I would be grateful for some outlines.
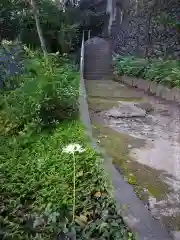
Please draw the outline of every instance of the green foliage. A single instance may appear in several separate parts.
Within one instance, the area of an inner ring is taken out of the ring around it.
[[[77,121],[60,123],[53,132],[43,132],[39,135],[31,135],[31,140],[26,132],[10,140],[8,138],[1,141],[0,151],[1,155],[0,163],[0,179],[1,183],[0,194],[0,207],[1,215],[0,222],[2,227],[1,232],[2,235],[6,233],[7,239],[44,239],[52,239],[52,237],[60,232],[71,233],[72,228],[74,228],[77,239],[128,239],[128,232],[121,218],[117,213],[114,203],[109,197],[105,180],[100,167],[101,161],[97,154],[85,144],[84,131],[82,127]],[[75,153],[76,161],[76,223],[71,224],[72,216],[73,188],[73,159],[71,155],[62,152],[63,147],[67,145],[70,141],[81,144],[85,148],[85,152],[79,154]]]
[[[124,74],[136,76],[142,76],[143,74],[144,69],[147,67],[148,61],[144,59],[132,57],[133,56],[128,56],[130,57],[117,57],[116,62],[116,70],[118,73],[118,74],[122,75]]]
[[[152,61],[145,73],[145,76],[147,79],[154,80],[159,83],[162,83],[170,87],[176,87],[174,86],[180,87],[180,61],[172,60],[165,60],[167,61],[159,60],[155,60],[153,61]]]
[[[62,8],[58,8],[54,1],[48,0],[42,0],[40,1],[36,1],[37,3],[38,12],[40,23],[47,46],[50,52],[54,52],[59,51],[62,53],[71,51],[75,48],[77,48],[77,44],[81,41],[81,36],[79,31],[79,27],[80,17],[78,20],[79,14],[78,8],[72,3],[67,6],[65,13]],[[13,40],[18,37],[20,37],[22,42],[35,48],[39,48],[40,44],[37,32],[36,25],[33,13],[30,5],[28,1],[23,1],[3,0],[0,4],[1,9],[0,10],[1,19],[0,24],[0,29],[2,29],[1,39],[8,39]]]
[[[158,83],[162,83],[171,88],[174,87],[180,87],[180,61],[176,60],[151,59],[140,59],[133,57],[118,57],[115,61],[115,68],[118,74],[121,75],[125,74],[155,81]]]
[[[81,46],[81,42],[82,34],[83,30],[92,30],[92,35],[96,35],[101,33],[108,20],[108,15],[104,12],[99,12],[95,9],[94,9],[85,2],[85,6],[81,7],[81,2],[76,1],[64,1],[64,9],[57,6],[57,2],[60,3],[59,1],[46,0],[36,1],[36,2],[40,24],[47,47],[50,52],[70,53],[77,49]],[[37,32],[36,25],[34,17],[29,1],[11,0],[3,0],[0,4],[0,14],[1,18],[0,25],[0,29],[2,29],[0,39],[6,39],[13,40],[18,37],[24,44],[29,45],[35,49],[40,48],[40,44]]]
[[[78,26],[75,22],[75,13],[76,9],[74,7],[73,10],[69,7],[65,13],[62,9],[58,9],[55,3],[51,1],[47,0],[42,0],[44,1],[39,1],[38,5],[39,15],[40,22],[44,37],[49,50],[54,52],[58,50],[62,53],[66,52],[67,53],[73,50],[74,46],[76,43],[76,39],[79,35]],[[36,47],[40,46],[39,40],[37,34],[35,22],[32,14],[27,14],[22,25],[21,38],[24,43]]]
[[[38,52],[33,52],[25,47],[24,71],[22,75],[13,76],[6,81],[4,90],[0,96],[0,221],[0,239],[9,240],[39,240],[62,239],[80,239],[84,240],[95,239],[126,239],[130,240],[134,239],[132,233],[128,231],[116,209],[114,202],[109,193],[110,188],[101,165],[101,158],[95,151],[88,147],[87,140],[84,136],[84,130],[77,118],[78,110],[79,75],[68,59],[55,54],[49,54],[46,59]],[[66,1],[66,11],[57,8],[53,1],[49,0],[36,1],[41,26],[48,48],[54,52],[58,50],[62,53],[70,51],[78,46],[80,38],[79,30],[85,25],[84,20],[88,20],[85,15],[81,23],[79,11],[76,6],[77,1]],[[0,12],[1,16],[0,27],[3,31],[2,37],[11,40],[15,38],[20,34],[22,41],[36,48],[40,47],[33,14],[28,1],[3,0],[0,4]],[[70,143],[78,143],[86,150],[81,153],[75,153],[76,176],[76,192],[75,221],[72,222],[73,208],[74,161],[72,155],[62,152],[62,149]]]
[[[10,134],[23,129],[25,125],[34,122],[38,122],[39,125],[48,125],[61,120],[73,118],[78,114],[78,91],[76,90],[78,85],[79,77],[76,71],[69,64],[64,62],[59,59],[59,63],[57,63],[57,57],[50,55],[47,62],[42,56],[37,53],[32,53],[31,50],[28,54],[28,58],[25,62],[25,73],[21,76],[17,76],[10,80],[16,82],[16,86],[19,86],[14,90],[5,92],[0,99],[1,113],[0,117],[1,125],[1,134]]]
[[[175,16],[173,17],[169,15],[166,13],[161,13],[160,15],[155,17],[155,20],[159,23],[169,27],[172,27],[178,30],[180,29],[180,22]]]
[[[9,39],[11,40],[15,38],[16,38],[20,31],[20,27],[22,18],[22,11],[25,6],[26,5],[24,1],[16,0],[17,1],[9,0],[1,0],[0,5],[0,26],[1,32],[0,37],[0,41],[5,38],[5,39]]]
[[[110,187],[101,166],[102,161],[99,155],[87,145],[87,140],[84,136],[84,130],[79,121],[75,120],[78,109],[78,105],[79,75],[71,65],[68,58],[56,56],[51,53],[46,60],[37,52],[33,52],[25,48],[27,54],[25,64],[25,73],[10,80],[16,80],[16,88],[12,90],[7,89],[1,96],[0,119],[1,117],[0,154],[0,238],[7,240],[39,240],[62,239],[80,239],[84,240],[95,239],[111,239],[116,240],[123,239],[130,240],[134,239],[132,233],[128,231],[122,220],[121,216],[117,213],[115,204],[109,193]],[[63,148],[71,143],[80,144],[85,151],[81,153],[75,153],[75,161],[76,169],[75,176],[76,190],[75,221],[72,223],[73,207],[73,200],[74,161],[72,155],[63,152]],[[53,128],[41,128],[45,125],[51,127],[54,122]]]

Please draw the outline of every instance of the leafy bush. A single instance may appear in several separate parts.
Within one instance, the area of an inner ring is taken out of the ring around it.
[[[91,149],[85,144],[84,131],[81,125],[76,121],[66,122],[57,125],[55,130],[50,132],[43,132],[39,135],[35,134],[29,138],[29,134],[24,132],[20,135],[12,139],[4,138],[1,139],[0,152],[1,156],[0,163],[0,216],[1,231],[0,236],[4,239],[35,240],[47,240],[56,237],[60,233],[75,234],[78,239],[88,240],[91,239],[132,239],[132,234],[129,233],[122,220],[121,216],[117,214],[115,206],[107,191],[107,183],[104,177],[104,174],[100,166],[101,162],[100,157]],[[62,148],[71,142],[69,141],[81,144],[85,150],[82,154],[75,153],[76,161],[76,222],[72,224],[73,185],[73,160],[72,155],[63,153]]]
[[[117,57],[116,62],[116,71],[121,75],[125,74],[129,75],[138,76],[143,75],[143,72],[145,68],[146,68],[148,63],[147,60],[139,58],[131,57],[127,57],[125,58],[121,57]]]
[[[167,61],[160,59],[141,59],[133,57],[117,57],[115,61],[115,67],[116,71],[119,75],[123,75],[124,74],[133,76],[140,77],[154,81],[167,85],[169,87],[180,87],[180,61],[178,60],[165,60]]]
[[[71,51],[75,48],[79,47],[81,43],[81,39],[82,31],[79,31],[80,25],[80,15],[79,8],[75,6],[75,1],[68,1],[66,5],[66,11],[63,11],[63,8],[53,1],[49,0],[42,0],[40,1],[36,1],[40,23],[47,47],[50,52],[55,52],[58,50],[62,53]],[[1,15],[0,29],[2,29],[0,39],[4,39],[13,40],[19,37],[23,43],[29,45],[34,48],[41,48],[38,36],[34,17],[31,8],[29,1],[13,0],[1,0],[0,5],[0,17]],[[61,5],[61,2],[58,3]]]
[[[160,59],[161,60],[154,60],[149,64],[149,68],[145,70],[145,78],[156,81],[156,82],[164,84],[170,87],[180,86],[180,61],[172,60],[168,60],[164,61]]]
[[[28,52],[28,58],[25,62],[25,73],[13,79],[18,83],[18,87],[14,90],[7,91],[2,95],[0,103],[1,109],[0,115],[1,127],[1,133],[8,134],[23,128],[26,125],[32,122],[37,122],[38,124],[45,125],[51,124],[61,120],[73,118],[77,115],[78,111],[78,74],[69,64],[64,62],[60,58],[58,64],[56,57],[52,55],[48,57],[48,64],[42,56],[37,53]]]
[[[79,81],[79,75],[72,67],[69,63],[68,59],[52,55],[45,59],[40,54],[32,52],[27,49],[27,59],[24,64],[25,66],[25,73],[15,79],[17,84],[15,89],[11,90],[6,90],[1,97],[0,120],[1,118],[0,151],[0,239],[11,240],[39,240],[62,239],[80,239],[84,240],[95,239],[126,239],[130,240],[134,239],[132,233],[128,231],[120,215],[117,213],[115,204],[108,192],[109,186],[102,168],[100,167],[101,159],[99,155],[87,145],[84,135],[84,130],[79,121],[75,119],[78,109],[77,101],[78,97]],[[83,153],[75,153],[75,161],[72,154],[67,154],[62,150],[70,143],[76,143],[83,147]],[[54,121],[57,124],[52,128],[41,128],[45,125],[51,126]],[[75,183],[75,199],[74,196],[74,181]],[[75,212],[73,206],[75,200]],[[75,221],[72,220],[75,213]]]

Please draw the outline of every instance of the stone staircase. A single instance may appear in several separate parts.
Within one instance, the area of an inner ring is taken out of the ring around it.
[[[84,79],[89,80],[107,80],[112,79],[112,59],[111,42],[108,40],[102,38],[96,37],[85,42],[84,55]]]

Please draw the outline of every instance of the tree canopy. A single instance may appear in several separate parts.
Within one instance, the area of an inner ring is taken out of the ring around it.
[[[80,1],[76,0],[66,0],[62,1],[58,0],[34,0],[33,2],[36,4],[38,17],[48,51],[54,52],[58,51],[67,53],[75,50],[80,46],[82,34],[83,30],[87,30],[91,29],[94,35],[101,33],[105,19],[101,16],[105,16],[105,12],[97,12],[92,6],[87,4],[85,6],[83,0]],[[11,40],[18,38],[25,44],[30,45],[34,48],[40,47],[40,44],[38,34],[36,30],[36,22],[34,18],[33,10],[31,6],[31,0],[2,0],[0,4],[0,40],[4,39]]]

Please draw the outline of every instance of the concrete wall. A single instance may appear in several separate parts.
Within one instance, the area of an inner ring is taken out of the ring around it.
[[[146,92],[154,95],[163,99],[171,101],[175,101],[176,103],[180,104],[180,89],[178,88],[169,89],[169,88],[161,84],[158,84],[152,81],[142,79],[134,77],[124,76],[119,76],[115,74],[114,76],[114,80],[120,82],[122,82],[128,85],[142,90]]]

